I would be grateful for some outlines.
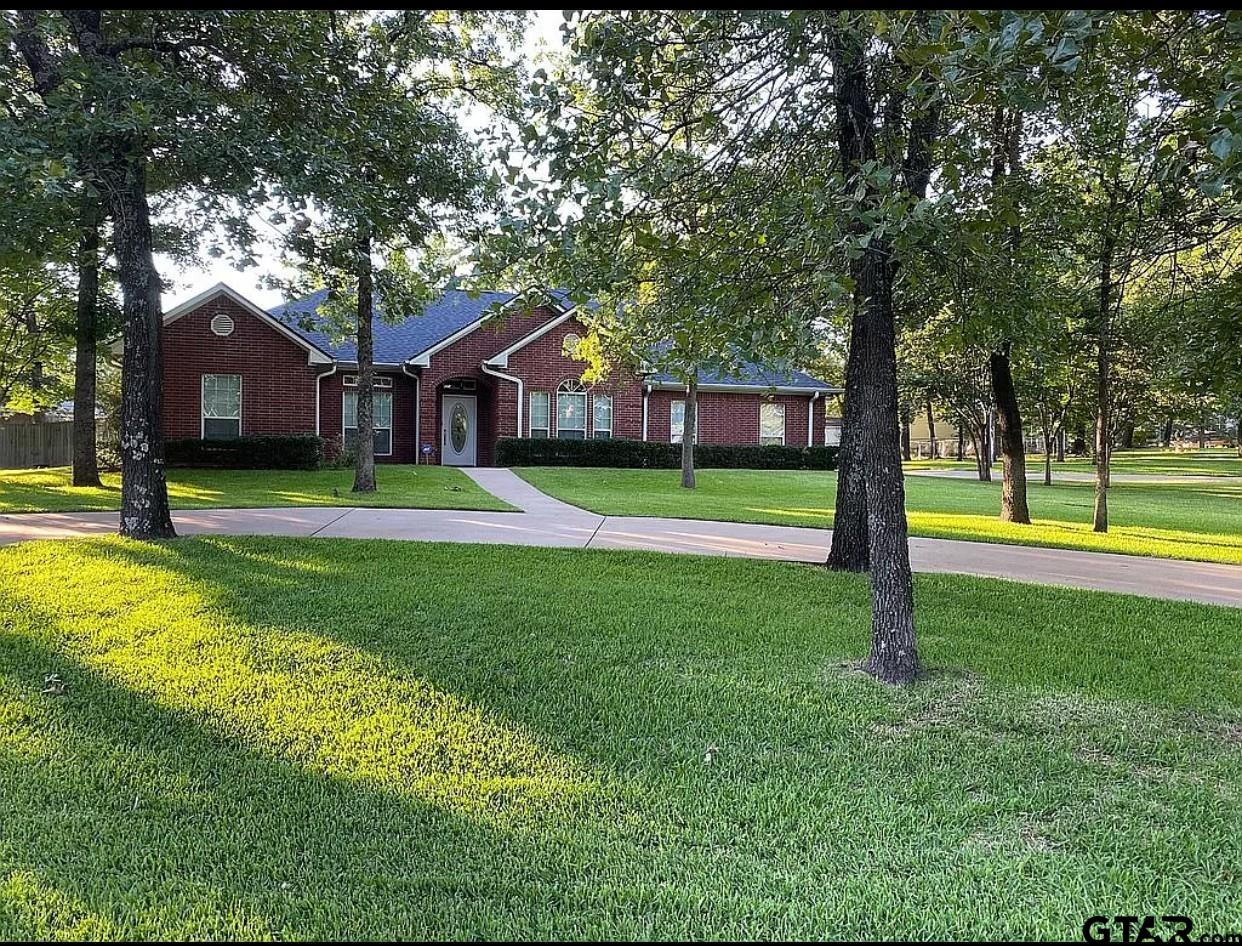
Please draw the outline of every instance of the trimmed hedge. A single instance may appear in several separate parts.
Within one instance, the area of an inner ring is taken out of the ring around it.
[[[498,466],[562,466],[679,469],[681,464],[681,445],[623,439],[502,438],[498,441],[496,459]],[[699,444],[695,448],[695,465],[700,468],[813,470],[834,470],[837,466],[838,447],[834,446],[818,446]]]
[[[292,469],[311,470],[319,468],[324,456],[324,440],[315,435],[273,435],[269,436],[249,436],[233,439],[200,439],[196,438],[172,439],[165,442],[165,457],[167,466],[242,469]]]

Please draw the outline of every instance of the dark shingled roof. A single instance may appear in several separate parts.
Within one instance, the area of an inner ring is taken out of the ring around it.
[[[480,319],[489,308],[497,304],[505,304],[516,297],[511,292],[484,292],[475,297],[463,290],[450,290],[428,306],[422,314],[393,323],[385,319],[377,306],[374,323],[374,361],[378,364],[397,365],[411,359]],[[316,311],[327,295],[326,288],[299,300],[283,303],[267,311],[312,344],[342,362],[356,362],[356,344],[351,340],[336,341],[323,328],[324,320]],[[777,373],[748,362],[738,374],[704,374],[699,384],[762,387],[782,387],[829,391],[835,388],[802,372]],[[550,292],[552,300],[565,310],[572,305],[564,291]],[[663,384],[678,384],[676,377],[666,373],[651,375],[650,381]],[[596,306],[593,300],[586,307]]]

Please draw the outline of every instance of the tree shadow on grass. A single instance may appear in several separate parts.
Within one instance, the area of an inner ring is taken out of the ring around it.
[[[1031,712],[969,676],[945,674],[913,692],[894,692],[837,669],[843,654],[860,653],[867,625],[866,582],[812,568],[650,555],[386,543],[210,538],[146,545],[115,540],[29,547],[12,555],[3,609],[18,631],[12,678],[38,712],[0,764],[19,792],[12,807],[37,826],[1,850],[9,863],[108,923],[189,932],[232,924],[230,934],[464,936],[822,935],[833,930],[892,936],[911,931],[911,916],[941,916],[925,933],[953,934],[953,916],[974,916],[1014,935],[1077,915],[1101,897],[1160,900],[1180,855],[1163,850],[1164,839],[1228,830],[1228,823],[1178,809],[1156,825],[1143,805],[1186,789],[1131,785],[1124,767],[1101,780],[1074,762],[1079,739],[1106,743],[1113,759],[1153,751],[1158,719],[1131,732],[1113,702],[1072,706],[1085,717],[1067,740],[1064,704]],[[941,580],[922,621],[933,663],[983,668],[994,677],[1034,664],[1017,682],[1098,695],[1127,674],[1112,665],[1087,669],[1065,641],[1082,632],[1087,650],[1102,643],[1082,595],[1043,597],[1067,623],[1037,646],[991,623],[1031,604],[999,583]],[[1091,861],[1091,826],[1106,798],[1111,823],[1125,823],[1130,855],[1141,865],[1123,884]],[[69,701],[43,704],[33,691],[46,670],[60,670],[72,685]],[[1174,765],[1191,743],[1174,732],[1162,750]],[[1161,672],[1185,697],[1186,667]],[[1205,883],[1207,916],[1224,889]],[[1038,832],[1013,813],[1042,811]]]

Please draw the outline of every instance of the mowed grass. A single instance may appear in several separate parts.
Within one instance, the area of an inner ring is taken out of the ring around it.
[[[514,508],[483,490],[457,469],[449,467],[380,464],[377,470],[378,491],[372,494],[353,494],[353,469],[326,469],[317,471],[169,469],[168,488],[171,507],[180,509],[309,506],[353,506],[463,509],[505,511]],[[120,474],[102,474],[103,488],[73,487],[69,468],[52,468],[35,470],[0,470],[0,514],[41,511],[83,511],[120,509]]]
[[[1170,448],[1119,450],[1113,454],[1110,470],[1115,473],[1167,476],[1242,476],[1242,457],[1235,448],[1214,448],[1178,450]],[[975,470],[975,462],[971,459],[964,462],[949,460],[914,460],[904,465],[908,469],[952,469]],[[1060,472],[1095,473],[1095,467],[1090,458],[1069,458],[1062,462],[1053,461],[1053,480]],[[1027,476],[1043,479],[1043,455],[1034,454],[1027,457]],[[999,465],[993,471],[999,477]]]
[[[1242,821],[1242,625],[1235,610],[949,576],[918,576],[916,590],[927,679],[909,690],[887,689],[852,668],[867,647],[868,596],[865,578],[792,564],[629,553],[318,540],[201,538],[145,546],[118,539],[31,543],[0,550],[0,939],[34,938],[1041,938],[1074,939],[1092,914],[1188,914],[1203,933],[1242,929],[1238,866]],[[67,683],[66,695],[43,693],[48,672]]]
[[[910,535],[1121,553],[1225,563],[1242,563],[1242,480],[1232,483],[1193,481],[1171,484],[1115,483],[1109,494],[1110,532],[1098,535],[1091,530],[1094,488],[1090,483],[1029,484],[1029,501],[1033,522],[1029,527],[999,521],[1001,483],[907,475],[904,482]],[[835,473],[743,470],[699,470],[695,491],[681,489],[678,470],[520,468],[516,472],[537,487],[565,501],[604,515],[659,516],[830,528],[833,520],[836,483]]]

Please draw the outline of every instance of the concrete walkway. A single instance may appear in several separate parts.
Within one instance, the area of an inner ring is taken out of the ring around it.
[[[179,534],[239,534],[499,543],[551,547],[626,549],[744,557],[817,563],[825,562],[832,533],[821,529],[680,519],[600,516],[562,502],[535,489],[510,471],[501,469],[466,469],[466,473],[483,488],[522,510],[518,513],[330,507],[174,511],[173,518]],[[958,573],[1242,607],[1242,566],[1181,561],[1112,554],[922,538],[910,539],[911,564],[916,571]],[[0,516],[0,543],[115,533],[118,524],[116,512],[15,514]]]

